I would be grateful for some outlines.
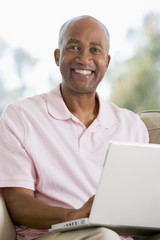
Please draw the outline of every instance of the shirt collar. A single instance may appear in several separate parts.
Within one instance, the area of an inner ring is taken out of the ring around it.
[[[97,117],[97,121],[102,125],[103,125],[104,128],[109,128],[113,127],[113,126],[118,124],[118,120],[117,119],[115,110],[114,106],[115,105],[110,102],[103,99],[97,94],[97,95],[99,102],[99,112]]]
[[[56,88],[49,92],[47,96],[47,106],[49,114],[53,116],[55,118],[62,120],[66,120],[71,118],[71,114],[67,107],[66,106],[64,101],[63,100],[60,90],[60,83]]]
[[[71,113],[66,106],[65,102],[63,100],[60,90],[60,83],[56,88],[49,92],[47,96],[47,106],[49,114],[53,116],[54,118],[62,120],[66,120],[72,118],[72,114]],[[118,124],[115,111],[112,104],[109,102],[107,102],[100,97],[99,97],[98,93],[96,93],[99,103],[99,112],[97,117],[93,123],[94,123],[94,125],[96,120],[98,125],[102,125],[105,128],[110,128],[113,126]]]

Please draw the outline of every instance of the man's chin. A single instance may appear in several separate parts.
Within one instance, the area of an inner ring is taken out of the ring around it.
[[[74,79],[70,78],[70,81],[66,82],[64,79],[63,84],[63,88],[65,92],[66,89],[66,91],[76,95],[91,94],[95,92],[96,92],[97,85],[98,85],[97,81],[94,79],[88,79],[84,81],[85,80],[79,79]],[[95,84],[96,82],[97,84]]]
[[[77,85],[79,86],[74,86],[72,89],[73,92],[75,92],[75,94],[78,94],[82,95],[87,94],[91,94],[95,92],[96,91],[96,87],[91,86],[89,85],[90,86],[86,85]]]

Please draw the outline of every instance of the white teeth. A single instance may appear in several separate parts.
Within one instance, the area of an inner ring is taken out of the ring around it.
[[[93,72],[89,70],[85,70],[75,69],[75,72],[85,75],[88,75],[92,73]]]

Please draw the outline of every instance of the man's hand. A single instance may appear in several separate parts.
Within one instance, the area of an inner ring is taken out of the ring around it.
[[[67,214],[67,221],[77,219],[88,217],[89,217],[89,216],[93,202],[94,198],[94,196],[92,196],[81,208],[74,210],[70,210],[70,212],[68,212],[69,216]]]

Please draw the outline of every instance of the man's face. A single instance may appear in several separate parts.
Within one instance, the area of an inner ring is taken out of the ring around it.
[[[60,49],[55,51],[55,56],[56,62],[60,69],[62,75],[63,83],[63,88],[76,94],[84,94],[91,93],[95,92],[98,85],[102,79],[106,71],[109,64],[110,56],[106,53],[108,53],[108,40],[105,32],[102,26],[95,21],[91,19],[80,19],[70,23],[67,28],[64,32],[61,39],[60,45]]]

